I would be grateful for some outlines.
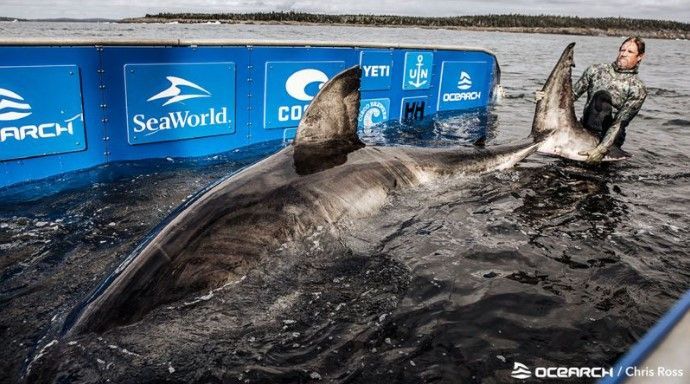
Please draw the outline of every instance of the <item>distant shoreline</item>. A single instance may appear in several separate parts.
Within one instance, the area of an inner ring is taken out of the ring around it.
[[[450,30],[525,33],[560,34],[571,35],[620,37],[625,36],[639,36],[645,38],[690,40],[690,23],[660,20],[615,18],[588,18],[542,15],[537,16],[525,15],[497,15],[434,17],[394,16],[380,15],[334,15],[288,12],[261,12],[240,14],[162,13],[142,17],[117,20],[105,19],[70,19],[66,18],[56,19],[31,20],[0,17],[0,21],[35,22],[95,22],[173,24],[218,24],[273,25],[342,26],[442,29]]]
[[[333,15],[296,12],[260,12],[235,14],[231,13],[215,14],[191,13],[161,13],[140,18],[122,19],[123,23],[199,23],[305,25],[354,26],[418,28],[461,30],[582,35],[597,36],[629,36],[634,35],[646,38],[675,39],[690,39],[690,24],[672,21],[643,19],[613,18],[585,18],[562,16],[541,15],[537,16],[516,14],[439,17],[425,17],[382,15]]]
[[[603,29],[576,27],[508,27],[436,26],[408,25],[368,24],[334,23],[297,22],[293,21],[227,21],[221,20],[207,21],[184,19],[169,19],[142,18],[138,19],[127,19],[119,22],[126,23],[149,23],[168,24],[172,23],[187,24],[231,24],[254,25],[295,25],[318,26],[339,26],[362,27],[405,28],[440,29],[463,31],[474,31],[520,33],[557,34],[591,36],[609,36],[613,37],[638,36],[644,38],[669,39],[673,40],[678,39],[686,40],[690,39],[690,33],[686,32],[667,31],[663,30],[655,31],[644,31],[624,29]]]

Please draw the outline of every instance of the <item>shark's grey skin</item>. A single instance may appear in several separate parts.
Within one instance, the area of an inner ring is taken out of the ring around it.
[[[561,131],[560,122],[571,123],[576,120],[561,116],[572,99],[569,83],[572,54],[570,46],[544,87],[552,95],[538,105],[533,140],[519,144],[493,147],[489,149],[392,147],[365,147],[356,135],[359,101],[359,67],[353,67],[336,76],[324,85],[313,101],[299,127],[294,144],[213,186],[177,214],[149,241],[141,245],[85,303],[73,311],[62,330],[69,334],[99,332],[140,319],[157,306],[183,298],[195,292],[216,288],[236,279],[286,242],[298,241],[319,226],[334,225],[344,218],[370,215],[382,206],[392,191],[411,187],[450,175],[483,173],[511,167],[534,152]],[[569,96],[559,98],[562,103],[553,103],[548,98],[558,97],[559,90]]]
[[[544,97],[537,102],[533,121],[532,134],[535,139],[542,142],[538,149],[539,153],[567,158],[572,160],[585,161],[588,156],[579,154],[592,150],[599,144],[599,137],[585,129],[575,114],[571,74],[574,63],[574,42],[567,46],[546,82],[542,90]],[[627,159],[630,155],[616,147],[612,147],[602,161],[617,161]]]

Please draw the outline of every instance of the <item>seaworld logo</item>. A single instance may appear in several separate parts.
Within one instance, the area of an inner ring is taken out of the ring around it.
[[[360,128],[367,129],[384,122],[388,120],[389,99],[376,99],[362,100],[360,108],[360,112],[358,118]]]
[[[206,111],[202,113],[196,113],[189,110],[169,112],[163,115],[154,117],[150,117],[143,114],[136,114],[131,118],[134,124],[133,131],[135,133],[147,132],[146,135],[151,135],[163,130],[179,129],[186,128],[198,128],[229,123],[227,107],[215,108],[211,107]],[[161,106],[165,106],[190,99],[211,97],[213,95],[201,86],[183,78],[172,76],[166,76],[166,79],[170,82],[170,86],[164,90],[147,99],[148,102],[163,99],[167,99]]]
[[[328,80],[328,76],[322,71],[315,69],[304,69],[296,72],[289,76],[285,84],[285,89],[289,96],[297,100],[304,102],[308,102],[312,100],[321,88]],[[283,105],[278,107],[278,120],[282,122],[294,120],[300,120],[309,105],[300,104],[289,106]],[[318,87],[313,95],[307,94],[307,89],[312,83],[317,83]]]
[[[83,115],[80,113],[69,119],[59,122],[43,122],[36,124],[27,124],[19,126],[9,126],[0,128],[0,142],[4,142],[11,138],[18,141],[22,141],[28,138],[32,138],[38,140],[58,137],[63,134],[74,135],[74,129],[73,121],[77,119],[83,120]],[[32,114],[30,105],[18,94],[8,89],[0,88],[0,121],[12,121],[22,119]]]
[[[149,130],[148,134],[153,134],[161,130],[165,130],[183,128],[187,127],[192,128],[202,127],[219,124],[227,124],[229,121],[226,107],[223,107],[218,111],[211,107],[206,113],[193,113],[189,110],[183,111],[170,112],[163,116],[146,118],[145,114],[138,114],[133,116],[133,121],[136,126],[132,129],[136,133],[140,133]]]
[[[182,78],[173,76],[167,76],[166,79],[171,83],[170,87],[151,97],[147,101],[151,101],[166,98],[170,98],[161,106],[164,106],[185,100],[190,99],[204,97],[210,97],[212,94],[202,87],[192,82]],[[201,93],[194,93],[182,94],[182,90],[178,86],[184,86],[203,92]]]

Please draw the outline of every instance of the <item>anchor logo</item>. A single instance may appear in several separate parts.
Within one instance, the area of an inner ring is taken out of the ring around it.
[[[424,59],[423,55],[417,55],[417,62],[414,69],[409,69],[409,77],[415,80],[413,81],[408,81],[408,84],[415,88],[419,88],[427,83],[428,73],[428,69],[422,69],[424,66]]]
[[[432,81],[431,77],[433,64],[433,53],[429,52],[407,52],[405,55],[405,61],[402,86],[403,90],[413,90],[430,89]]]

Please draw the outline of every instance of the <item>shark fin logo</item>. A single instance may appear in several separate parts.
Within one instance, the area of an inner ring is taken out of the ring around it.
[[[471,88],[472,87],[472,83],[471,78],[467,72],[462,71],[460,75],[460,79],[457,86],[459,90],[467,90]]]
[[[29,104],[25,103],[23,97],[16,93],[7,89],[0,88],[0,121],[11,121],[20,119],[25,117],[31,115],[31,107]]]
[[[202,87],[185,79],[173,76],[167,76],[166,79],[171,83],[170,87],[151,97],[146,101],[152,101],[160,99],[169,98],[162,106],[164,106],[189,99],[206,97],[210,97],[212,94]],[[203,92],[201,93],[188,93],[184,94],[180,86],[194,89]]]
[[[328,77],[324,72],[314,69],[303,69],[292,74],[286,81],[285,88],[288,94],[293,98],[302,101],[310,101],[315,97],[306,93],[307,86],[318,81],[320,90],[324,83],[328,81]]]
[[[531,377],[532,375],[531,371],[523,364],[518,362],[514,362],[514,367],[512,372],[511,375],[513,378],[524,380]]]

